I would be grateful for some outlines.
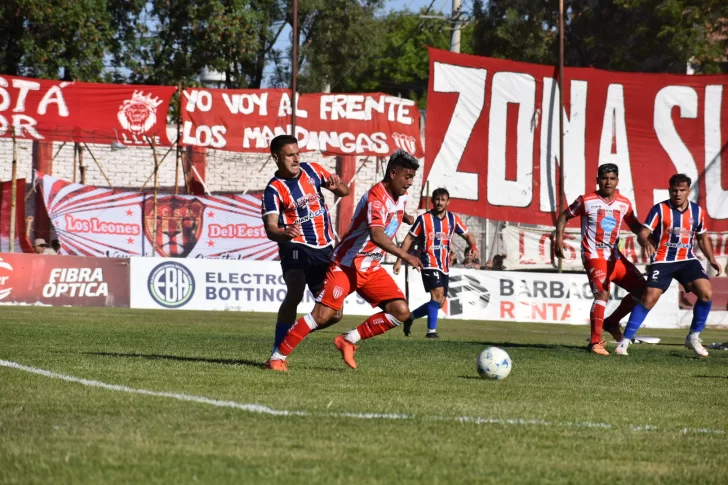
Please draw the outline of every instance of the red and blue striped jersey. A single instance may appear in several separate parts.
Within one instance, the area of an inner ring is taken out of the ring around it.
[[[695,234],[701,234],[706,232],[705,217],[703,209],[697,204],[689,201],[685,210],[681,211],[671,205],[669,199],[653,206],[646,219],[644,226],[652,230],[651,239],[656,249],[650,263],[663,263],[676,262],[697,259],[693,251]]]
[[[299,175],[290,179],[274,177],[270,180],[264,191],[262,199],[262,214],[264,218],[267,214],[279,213],[279,228],[298,223],[302,229],[302,235],[295,238],[290,242],[302,244],[317,248],[329,246],[334,243],[334,235],[330,215],[320,188],[331,175],[326,169],[315,163],[301,163]]]
[[[420,250],[420,259],[425,269],[436,269],[448,274],[452,238],[454,234],[464,235],[469,231],[460,217],[447,211],[442,219],[436,216],[431,210],[418,216],[410,230],[410,234],[417,240]]]

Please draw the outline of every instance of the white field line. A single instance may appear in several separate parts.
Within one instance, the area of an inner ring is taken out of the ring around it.
[[[85,379],[28,366],[5,360],[0,360],[0,366],[18,370],[50,378],[108,390],[156,397],[160,397],[220,407],[237,409],[248,412],[276,416],[298,416],[361,419],[380,420],[418,420],[456,422],[464,424],[485,424],[527,426],[594,428],[609,429],[619,429],[620,427],[608,423],[590,422],[570,422],[560,423],[537,419],[514,418],[510,419],[468,416],[451,417],[393,413],[314,412],[304,411],[278,410],[264,405],[222,400],[180,393],[163,392],[143,389],[132,388],[127,386],[105,383],[100,381]],[[678,428],[664,428],[648,425],[628,425],[628,429],[634,432],[676,432],[686,434],[690,433],[723,435],[727,432],[722,429],[676,427]]]

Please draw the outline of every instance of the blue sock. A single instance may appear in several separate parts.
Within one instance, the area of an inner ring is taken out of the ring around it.
[[[430,302],[429,301],[419,307],[412,312],[412,318],[415,319],[421,318],[428,314],[429,310],[429,306]]]
[[[694,305],[692,322],[690,328],[690,333],[697,333],[701,332],[704,328],[707,321],[708,315],[711,309],[712,301],[703,301],[698,299]]]
[[[276,323],[274,345],[274,351],[277,349],[285,337],[289,329],[291,328],[293,324],[283,323]]]
[[[644,307],[642,303],[638,303],[632,310],[627,324],[624,332],[623,337],[631,340],[637,332],[649,312],[649,310]]]
[[[434,332],[437,326],[438,314],[440,307],[440,303],[432,299],[428,304],[428,332]]]

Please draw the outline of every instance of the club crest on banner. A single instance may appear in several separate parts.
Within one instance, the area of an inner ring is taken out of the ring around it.
[[[153,238],[154,230],[154,200],[150,197],[144,200],[144,210],[145,235],[150,244],[156,244],[156,253],[161,256],[168,257],[177,257],[184,258],[192,251],[200,238],[205,206],[199,199],[189,200],[174,196],[157,198],[157,229],[156,238]]]
[[[152,98],[151,94],[145,96],[143,91],[134,91],[132,98],[124,101],[117,114],[117,118],[123,129],[137,135],[143,134],[147,132],[156,124],[157,118],[156,112],[158,107],[163,102],[157,98]]]
[[[395,132],[391,134],[394,142],[397,147],[406,151],[411,154],[415,154],[417,146],[415,137],[408,135]]]

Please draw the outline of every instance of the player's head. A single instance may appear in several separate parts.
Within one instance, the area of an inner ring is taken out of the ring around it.
[[[619,179],[619,169],[617,165],[612,163],[609,163],[599,166],[598,171],[597,183],[599,188],[599,192],[601,196],[611,196],[615,193]]]
[[[686,174],[680,173],[672,176],[669,181],[669,188],[670,200],[674,206],[681,206],[687,202],[690,193],[691,179]]]
[[[387,183],[393,195],[397,197],[404,195],[409,188],[413,183],[416,172],[419,167],[419,162],[414,156],[403,150],[397,150],[390,156],[383,181]]]
[[[280,174],[284,177],[296,177],[300,171],[300,152],[297,140],[293,135],[279,135],[271,140],[270,149],[272,155],[278,167]]]
[[[436,213],[441,213],[445,211],[449,203],[450,195],[446,188],[437,188],[432,192],[431,199],[432,206]]]

